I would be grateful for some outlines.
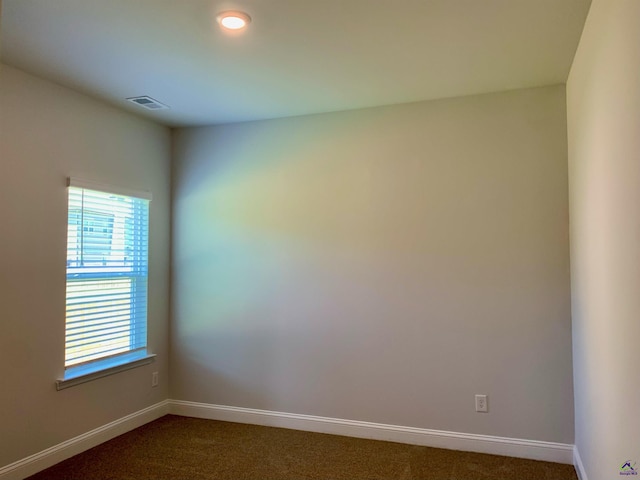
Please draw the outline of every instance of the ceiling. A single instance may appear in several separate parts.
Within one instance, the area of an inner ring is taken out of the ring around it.
[[[169,126],[207,125],[351,109],[562,83],[566,81],[591,0],[2,0],[2,62],[69,87]],[[243,35],[224,34],[214,21],[217,12],[240,8],[254,19]],[[148,111],[124,99],[145,94],[171,107],[166,110]]]

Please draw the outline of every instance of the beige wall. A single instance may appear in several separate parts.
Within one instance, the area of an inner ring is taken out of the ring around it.
[[[594,0],[589,14],[567,86],[570,190],[574,369],[576,420],[576,443],[589,480],[619,479],[619,467],[628,460],[640,463],[640,384],[637,379],[640,362],[640,296],[638,292],[640,288],[640,2],[636,0]]]
[[[0,377],[0,466],[6,465],[167,398],[169,207],[169,183],[170,139],[169,130],[115,109],[64,88],[3,65],[0,71]],[[111,184],[152,191],[154,197],[150,211],[149,347],[159,356],[156,363],[57,392],[53,382],[63,374],[66,235],[66,177],[71,175]],[[151,371],[160,371],[161,386],[151,389]]]
[[[174,138],[173,299],[171,397],[177,399],[428,428],[540,440],[573,443],[573,403],[570,317],[566,123],[564,85],[537,89],[328,114],[177,131]],[[489,394],[490,414],[474,413],[475,393]]]

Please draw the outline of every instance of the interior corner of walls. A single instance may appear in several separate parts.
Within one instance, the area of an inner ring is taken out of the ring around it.
[[[579,480],[588,480],[586,472],[579,453],[578,446],[574,444],[573,451],[573,463]]]

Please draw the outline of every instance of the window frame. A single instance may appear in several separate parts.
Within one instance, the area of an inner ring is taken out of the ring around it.
[[[148,227],[150,212],[150,205],[152,198],[150,192],[141,191],[70,177],[67,181],[67,234],[65,255],[66,259],[66,287],[68,293],[70,280],[70,269],[75,268],[70,266],[69,251],[70,239],[69,230],[71,211],[71,187],[118,196],[122,196],[145,201],[146,205],[141,206],[147,211],[134,213],[133,218],[138,222],[142,219],[146,220],[141,226],[146,229],[141,233],[141,240],[148,245],[144,248],[145,260],[137,259],[131,263],[131,270],[121,275],[121,278],[131,278],[131,292],[138,288],[144,288],[144,322],[145,337],[143,342],[136,341],[135,335],[140,335],[137,329],[139,323],[129,325],[129,350],[71,365],[67,365],[67,325],[68,317],[65,313],[65,338],[64,347],[65,357],[64,376],[56,381],[56,389],[61,390],[82,383],[153,362],[156,355],[148,352],[148,322],[149,247],[150,233]],[[110,280],[119,276],[107,271],[101,274],[93,274],[98,279]],[[139,296],[132,293],[130,305],[134,305]],[[134,202],[133,209],[141,208],[139,202]],[[140,223],[136,223],[132,229],[140,229]],[[145,275],[140,277],[140,267],[144,270]],[[80,208],[83,215],[86,211],[84,205]],[[82,272],[76,270],[72,275],[77,275]],[[111,238],[109,248],[110,252],[113,238]],[[132,350],[132,345],[139,345]],[[140,285],[140,281],[144,281],[144,285]],[[108,222],[104,228],[109,228]],[[68,294],[66,302],[68,307]],[[84,229],[84,223],[80,228]]]

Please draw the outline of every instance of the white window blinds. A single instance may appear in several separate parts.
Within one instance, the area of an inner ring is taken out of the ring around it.
[[[120,355],[138,351],[146,352],[147,339],[148,220],[149,214],[149,198],[122,194],[122,189],[115,193],[86,187],[86,182],[78,182],[70,178],[68,193],[68,224],[67,237],[65,369]]]

